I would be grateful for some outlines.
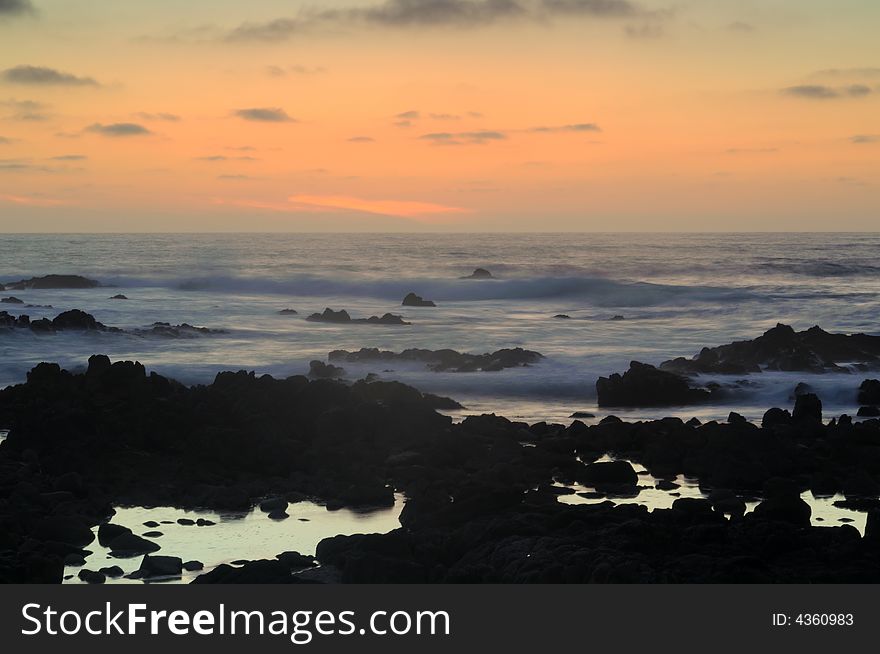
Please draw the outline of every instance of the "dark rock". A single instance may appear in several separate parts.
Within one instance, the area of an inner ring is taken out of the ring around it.
[[[285,309],[279,311],[279,314],[284,315],[298,315],[298,311],[289,308],[285,308]]]
[[[568,417],[576,419],[581,419],[596,418],[595,414],[589,412],[583,411],[576,411]]]
[[[34,537],[43,540],[63,543],[77,547],[83,547],[93,542],[94,536],[88,525],[83,519],[76,516],[52,515],[40,519],[34,523],[31,532]]]
[[[143,523],[143,526],[150,528],[155,528],[159,527],[160,523],[151,520]]]
[[[464,409],[465,407],[458,402],[450,398],[429,393],[423,393],[423,398],[429,407],[439,410],[455,410]]]
[[[791,423],[792,416],[788,410],[784,410],[780,408],[775,407],[766,411],[762,419],[762,427],[765,429],[771,429],[777,425],[787,425]]]
[[[268,518],[272,520],[279,521],[289,518],[289,514],[283,510],[277,510],[269,513]]]
[[[100,569],[99,572],[109,578],[118,578],[123,576],[124,572],[121,567],[115,565],[113,566],[105,567]]]
[[[871,367],[880,367],[880,337],[862,334],[831,334],[816,326],[801,332],[796,332],[790,326],[778,324],[761,336],[751,341],[741,341],[713,348],[705,348],[692,359],[679,358],[664,362],[660,367],[665,370],[686,374],[706,373],[737,374],[760,373],[762,369],[784,371],[819,372],[849,372],[841,363],[858,362]]]
[[[79,571],[78,578],[88,584],[105,584],[106,578],[104,574],[100,572],[96,572],[85,569]]]
[[[204,565],[202,562],[195,560],[190,561],[182,563],[182,569],[191,572],[200,571],[204,569]]]
[[[148,538],[156,538],[164,536],[163,532],[159,531],[149,531],[142,534],[143,537]]]
[[[323,313],[313,313],[305,319],[314,322],[322,322],[343,324],[354,323],[363,323],[393,325],[408,325],[412,323],[404,321],[402,317],[396,314],[386,313],[382,317],[372,316],[368,318],[352,319],[349,313],[345,310],[335,311],[326,307]]]
[[[580,481],[585,484],[599,488],[610,485],[635,486],[638,482],[638,476],[631,464],[626,461],[594,462],[586,465],[580,475]]]
[[[107,544],[114,556],[125,558],[157,551],[162,548],[158,544],[131,533],[125,533],[116,537]]]
[[[52,320],[52,325],[55,330],[82,330],[91,331],[104,330],[105,328],[101,323],[97,322],[93,316],[78,309],[74,309],[61,313]]]
[[[324,362],[317,360],[310,361],[309,377],[321,379],[337,379],[343,377],[345,374],[345,370],[341,367],[330,364],[325,364]]]
[[[402,302],[402,306],[425,307],[436,307],[436,305],[433,301],[427,300],[412,292],[409,292],[404,298]]]
[[[114,300],[128,300],[129,298],[123,294],[118,294],[109,298],[109,299]]]
[[[876,406],[863,406],[858,409],[857,416],[862,417],[880,417],[880,407]]]
[[[307,556],[294,551],[289,551],[277,555],[276,558],[287,566],[292,570],[298,570],[313,567],[316,563],[313,556]]]
[[[139,569],[144,578],[159,577],[179,577],[182,573],[182,561],[179,557],[165,556],[145,555]]]
[[[188,323],[183,323],[175,325],[165,322],[155,322],[149,328],[132,330],[132,333],[140,336],[179,339],[196,338],[207,335],[211,335],[226,334],[225,330],[194,326]]]
[[[807,393],[802,395],[797,395],[792,416],[793,421],[813,421],[822,423],[822,404],[820,399],[814,393]]]
[[[669,372],[633,360],[629,368],[622,376],[616,373],[608,377],[600,377],[596,383],[599,406],[661,406],[694,404],[708,401],[712,395],[708,390],[691,387],[685,377]]]
[[[478,355],[463,353],[448,349],[442,350],[409,349],[398,353],[370,348],[363,348],[358,351],[335,350],[328,354],[329,361],[339,361],[356,363],[369,362],[391,363],[396,362],[423,362],[431,370],[442,372],[468,372],[483,371],[492,372],[515,367],[526,366],[540,361],[543,357],[540,353],[517,347]]]
[[[262,512],[269,513],[276,511],[285,511],[290,503],[284,497],[275,497],[266,499],[259,503],[259,507]]]
[[[483,268],[476,268],[471,275],[466,276],[461,279],[488,279],[493,278],[492,274],[487,270]]]
[[[268,584],[295,583],[289,567],[281,561],[275,560],[260,560],[247,562],[237,568],[225,564],[221,564],[209,572],[199,576],[191,583],[198,584]]]
[[[0,303],[13,304],[24,304],[24,301],[14,296],[4,298],[0,299]]]
[[[195,520],[188,518],[181,518],[176,521],[178,525],[185,526],[195,526],[196,523]]]
[[[857,400],[859,404],[868,405],[880,405],[880,380],[876,379],[865,379],[861,384],[858,390],[858,395]]]
[[[680,488],[680,484],[670,480],[658,480],[655,486],[656,489],[664,491],[669,491],[674,490]]]
[[[557,319],[563,319],[567,320],[572,318],[569,315],[565,314],[557,314],[553,316],[553,317]]]
[[[100,286],[99,282],[76,275],[61,275],[52,274],[41,277],[35,277],[25,280],[4,284],[5,290],[51,289],[83,289],[94,288]]]
[[[730,412],[728,416],[727,422],[730,424],[747,424],[748,420],[740,414],[735,412]]]
[[[625,320],[625,316],[621,315],[617,314],[619,315],[615,315],[610,318],[611,321],[621,321]]]
[[[98,540],[99,544],[106,547],[112,541],[121,535],[130,534],[132,533],[130,528],[110,523],[100,524],[98,531]]]
[[[63,562],[65,567],[80,567],[86,565],[86,559],[82,554],[77,552],[73,552],[64,557]]]

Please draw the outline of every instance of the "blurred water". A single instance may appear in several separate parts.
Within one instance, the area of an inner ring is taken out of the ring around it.
[[[876,255],[880,234],[628,234],[346,235],[213,234],[209,235],[5,235],[0,238],[0,280],[7,282],[48,273],[82,274],[115,288],[7,292],[31,304],[52,304],[52,309],[0,304],[0,310],[49,318],[70,307],[86,310],[108,325],[131,328],[162,321],[227,329],[226,335],[174,340],[111,334],[36,335],[26,331],[0,334],[0,385],[21,382],[30,368],[40,361],[57,361],[70,368],[82,367],[93,352],[139,360],[149,368],[189,383],[209,382],[219,370],[249,369],[281,376],[306,372],[310,359],[325,358],[329,350],[374,347],[399,351],[410,347],[447,348],[479,353],[516,345],[543,352],[547,360],[533,367],[494,373],[431,373],[419,367],[347,365],[352,378],[372,372],[457,398],[472,411],[492,411],[529,420],[563,420],[574,410],[595,410],[595,378],[625,369],[632,358],[654,364],[675,356],[692,356],[703,347],[754,337],[781,321],[802,329],[817,324],[830,331],[878,333],[880,270]],[[793,375],[776,373],[751,376],[756,386],[719,406],[663,410],[662,414],[723,418],[733,408],[757,419],[771,404],[787,404],[794,385],[803,379],[818,388],[829,412],[855,412],[855,392],[862,375]],[[306,322],[305,316],[326,307],[347,309],[356,317],[402,312],[412,326],[332,325]],[[411,290],[438,303],[437,309],[400,307],[401,298]],[[477,266],[491,270],[497,280],[462,280]],[[648,418],[658,411],[630,411],[620,414]],[[300,315],[278,315],[283,308],[295,308]],[[122,291],[130,300],[107,299]],[[560,312],[571,316],[570,321],[552,318]]]

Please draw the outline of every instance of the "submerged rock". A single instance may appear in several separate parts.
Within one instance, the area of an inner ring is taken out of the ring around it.
[[[402,302],[402,306],[425,307],[436,307],[436,304],[432,301],[426,300],[413,292],[409,292],[404,298]]]

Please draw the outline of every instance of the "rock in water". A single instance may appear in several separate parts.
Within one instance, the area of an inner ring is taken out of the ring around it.
[[[157,556],[145,555],[142,561],[139,571],[143,577],[173,577],[182,575],[183,563],[179,557],[167,556]]]
[[[402,306],[425,307],[436,307],[436,304],[432,301],[426,300],[413,292],[409,292],[404,298],[402,302]]]
[[[278,312],[281,315],[298,315],[298,311],[288,308],[286,308]]]
[[[123,294],[118,294],[109,298],[109,299],[114,300],[128,300],[129,298]]]
[[[629,368],[622,376],[616,373],[608,377],[600,377],[596,383],[599,406],[663,406],[696,404],[707,401],[712,395],[708,390],[691,387],[685,377],[632,360]]]
[[[77,275],[63,275],[51,274],[40,277],[36,277],[26,280],[22,280],[5,284],[5,290],[49,289],[83,289],[94,288],[100,286],[99,282]]]
[[[119,536],[110,541],[107,546],[114,555],[125,558],[157,551],[162,548],[158,544],[140,537],[132,533],[127,533]]]
[[[880,380],[876,379],[867,379],[862,382],[859,388],[857,400],[859,404],[866,405],[880,405]]]
[[[0,303],[13,304],[24,304],[24,301],[14,296],[4,298],[0,299]]]
[[[476,268],[471,275],[463,277],[461,279],[490,279],[494,276],[487,270],[483,268]]]
[[[316,313],[312,314],[305,319],[309,321],[341,323],[348,323],[352,321],[349,313],[345,310],[335,311],[329,308],[327,308],[321,313]]]
[[[317,360],[310,361],[309,377],[320,379],[336,379],[341,378],[345,375],[345,371],[343,368]]]

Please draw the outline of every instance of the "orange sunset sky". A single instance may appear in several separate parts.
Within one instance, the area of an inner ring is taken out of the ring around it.
[[[5,232],[342,230],[603,231],[875,230],[880,223],[880,3],[875,0],[312,0],[119,0],[0,0],[0,229]]]

